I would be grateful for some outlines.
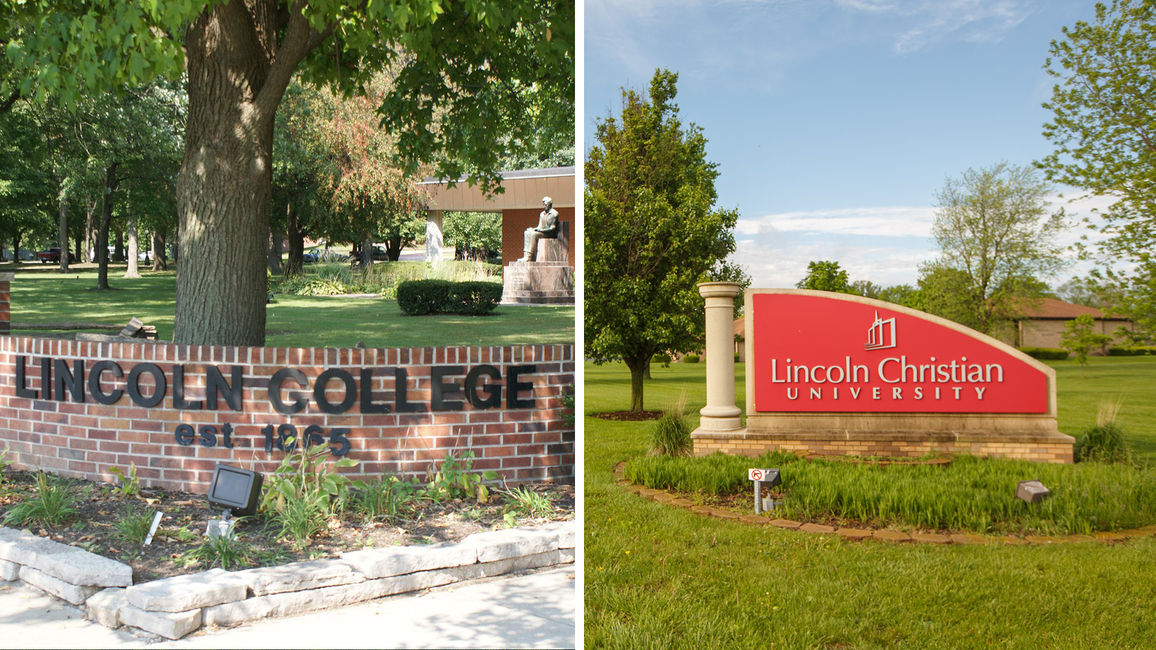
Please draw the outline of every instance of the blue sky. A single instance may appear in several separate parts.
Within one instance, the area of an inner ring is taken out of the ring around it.
[[[882,284],[915,283],[919,264],[934,257],[935,245],[930,236],[935,193],[949,176],[998,163],[1028,164],[1052,151],[1041,131],[1050,114],[1040,105],[1050,97],[1053,80],[1043,69],[1050,40],[1062,38],[1061,27],[1093,18],[1094,2],[1083,0],[700,0],[584,0],[584,149],[592,147],[595,120],[620,111],[621,86],[644,90],[657,67],[678,71],[680,118],[701,126],[708,140],[708,158],[719,164],[719,206],[739,209],[737,261],[747,268],[757,287],[793,286],[804,274],[808,260],[837,260],[852,276]],[[1058,187],[1055,202],[1077,218],[1106,203],[1098,197],[1070,203],[1078,191]],[[1074,227],[1065,241],[1073,241],[1086,231]],[[1052,285],[1084,269],[1076,265]]]

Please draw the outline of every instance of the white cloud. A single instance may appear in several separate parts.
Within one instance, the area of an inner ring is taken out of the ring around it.
[[[997,42],[1027,18],[1032,11],[1029,0],[835,0],[839,6],[855,11],[866,12],[875,16],[894,15],[899,33],[892,45],[898,53],[910,53],[950,36],[969,42]]]
[[[755,235],[767,229],[782,232],[797,232],[814,234],[859,235],[909,237],[929,237],[931,225],[934,219],[934,207],[918,207],[896,206],[810,211],[800,211],[774,214],[752,219],[740,219],[737,225],[738,233],[746,235]]]

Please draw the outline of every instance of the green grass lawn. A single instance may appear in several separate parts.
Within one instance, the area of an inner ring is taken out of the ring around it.
[[[570,306],[499,306],[494,314],[478,317],[443,315],[416,317],[402,316],[395,300],[279,295],[267,308],[267,346],[306,346],[351,347],[360,341],[371,347],[415,347],[465,345],[562,344],[574,341],[574,308]],[[174,308],[175,275],[172,271],[155,273],[142,270],[142,279],[123,279],[124,265],[110,266],[111,291],[96,291],[96,268],[85,268],[61,276],[53,266],[34,264],[20,264],[11,286],[11,320],[17,324],[104,323],[119,329],[133,316],[157,328],[159,338],[171,340]],[[55,330],[16,329],[15,334],[52,334]],[[0,271],[12,270],[13,264],[0,265]]]
[[[995,544],[976,546],[893,545],[875,542],[844,542],[834,536],[818,536],[713,519],[636,496],[614,483],[613,466],[645,453],[649,423],[607,422],[588,414],[629,408],[629,374],[622,364],[585,367],[585,639],[588,647],[654,648],[693,647],[854,648],[1150,648],[1156,638],[1156,541],[1150,538],[1119,544],[1087,543],[1024,547]],[[1155,397],[1156,359],[1094,359],[1083,381],[1074,363],[1055,363],[1059,377],[1060,429],[1073,434],[1094,421],[1096,406],[1103,397],[1123,398],[1122,421],[1142,460],[1156,457]],[[692,420],[705,402],[705,366],[674,363],[670,368],[654,367],[646,388],[647,409],[672,406],[684,390]],[[737,368],[739,406],[743,406],[743,365]]]

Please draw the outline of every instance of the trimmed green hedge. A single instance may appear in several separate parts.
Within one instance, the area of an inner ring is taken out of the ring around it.
[[[1125,347],[1110,347],[1107,353],[1111,356],[1133,356],[1156,355],[1156,346],[1127,346]]]
[[[682,362],[687,363],[699,363],[700,359],[699,355],[691,354],[687,354],[682,358]]]
[[[1068,358],[1069,352],[1065,350],[1056,348],[1028,347],[1019,347],[1018,350],[1038,360],[1063,360]]]
[[[502,285],[490,282],[471,281],[461,282],[454,282],[443,280],[417,280],[400,283],[397,290],[397,300],[402,313],[409,315],[423,315],[440,313],[474,315],[483,315],[492,312],[500,301],[502,293]]]

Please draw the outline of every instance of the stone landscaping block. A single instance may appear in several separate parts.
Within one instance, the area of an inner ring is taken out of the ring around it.
[[[662,493],[662,491],[656,489],[648,488],[643,488],[639,493],[644,496],[651,497]]]
[[[696,513],[708,515],[712,513],[713,508],[703,505],[695,505],[690,508],[691,511]]]
[[[769,523],[773,526],[785,529],[797,529],[801,526],[801,522],[779,518],[770,521]]]
[[[50,594],[76,605],[81,605],[91,596],[99,590],[96,586],[80,586],[69,583],[29,566],[23,566],[20,570],[19,577],[25,582],[41,589]]]
[[[50,576],[75,585],[110,587],[132,585],[132,569],[128,565],[73,547],[6,527],[0,527],[0,559],[34,568]]]
[[[892,542],[907,542],[912,540],[910,535],[902,531],[886,530],[879,530],[874,532],[872,538]]]
[[[834,533],[835,528],[831,526],[810,523],[800,525],[799,530],[806,532],[818,534],[829,534]]]
[[[1026,539],[1009,535],[998,538],[1002,541],[1008,544],[1013,545],[1026,545],[1030,543]]]
[[[462,546],[471,546],[477,549],[477,561],[482,563],[551,551],[558,549],[559,534],[554,531],[544,531],[517,528],[481,533],[469,536],[462,542]]]
[[[469,543],[470,537],[460,544],[446,543],[422,546],[394,547],[341,553],[341,560],[370,579],[374,579],[476,563],[478,559],[478,547]],[[557,540],[557,535],[553,534],[553,539]]]
[[[834,532],[841,537],[849,539],[863,539],[872,536],[873,531],[865,529],[845,528],[839,528]]]
[[[561,565],[562,564],[574,564],[576,555],[574,548],[565,548],[558,550]]]
[[[766,524],[769,520],[765,517],[758,515],[751,514],[749,515],[744,515],[740,517],[740,520],[747,523],[758,524]]]
[[[447,569],[457,581],[462,581],[493,577],[520,571],[524,571],[557,565],[564,563],[564,557],[562,551],[556,550],[542,553],[522,556],[484,563]]]
[[[1057,537],[1047,536],[1025,536],[1025,540],[1030,544],[1041,545],[1060,543],[1064,541],[1063,539]]]
[[[459,579],[451,572],[462,567],[452,569],[414,573],[352,584],[301,591],[273,594],[205,608],[204,613],[204,625],[227,626],[264,618],[296,615],[317,610],[343,606],[372,599],[449,584]]]
[[[723,519],[731,519],[736,520],[740,518],[738,514],[730,511],[717,508],[713,508],[709,514],[712,516]]]
[[[157,612],[183,612],[194,609],[243,599],[247,596],[248,586],[245,580],[235,574],[219,569],[213,569],[208,571],[158,580],[129,587],[126,594],[129,603],[142,610]]]
[[[666,492],[661,492],[653,496],[654,500],[661,502],[668,502],[672,501],[677,497],[673,494]]]
[[[1101,531],[1094,534],[1094,538],[1101,541],[1117,541],[1127,539],[1128,537],[1117,532]]]
[[[683,498],[677,498],[669,502],[673,505],[676,505],[682,507],[690,507],[695,505],[693,501]]]
[[[1125,530],[1116,531],[1122,535],[1129,538],[1140,538],[1149,536],[1151,534],[1144,530],[1140,529],[1125,529]]]
[[[575,521],[566,521],[562,522],[556,522],[543,526],[538,530],[557,532],[558,536],[558,548],[562,549],[575,547],[575,540],[577,527]]]
[[[1070,535],[1066,536],[1066,542],[1078,543],[1096,541],[1094,537],[1087,535]]]
[[[970,544],[984,544],[988,542],[987,538],[981,535],[956,533],[951,535],[950,536],[951,541],[956,544],[961,544],[965,545]]]
[[[123,624],[133,626],[169,639],[179,639],[200,627],[202,622],[202,609],[197,609],[181,612],[155,612],[145,611],[129,603],[125,603],[120,609],[120,616]]]
[[[254,595],[260,596],[291,591],[297,591],[362,582],[367,579],[363,573],[355,571],[348,563],[332,560],[313,560],[293,563],[275,567],[266,567],[236,572],[236,576],[247,584]]]
[[[951,543],[951,538],[947,535],[932,533],[925,533],[917,532],[911,534],[912,540],[921,543],[946,544]]]
[[[125,593],[125,588],[106,588],[88,598],[85,603],[86,617],[90,620],[110,628],[118,628],[121,623],[120,610],[128,602]]]
[[[19,564],[5,560],[0,560],[0,580],[10,581],[18,579],[21,566]]]

